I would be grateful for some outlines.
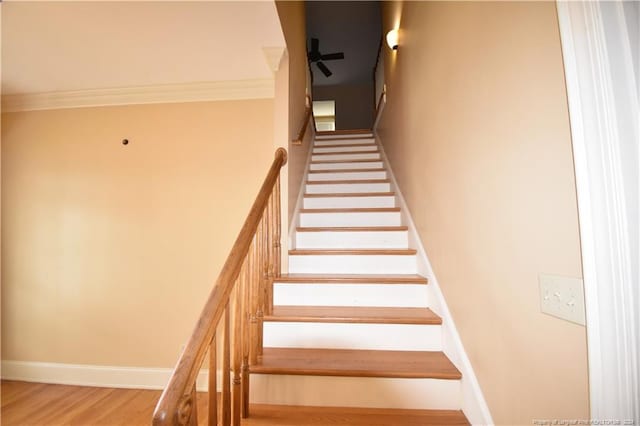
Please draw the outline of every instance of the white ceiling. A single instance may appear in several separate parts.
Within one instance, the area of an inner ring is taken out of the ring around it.
[[[272,78],[272,72],[268,65],[263,47],[284,47],[285,43],[274,2],[270,1],[216,2],[6,2],[2,2],[2,94],[17,94],[202,82]]]

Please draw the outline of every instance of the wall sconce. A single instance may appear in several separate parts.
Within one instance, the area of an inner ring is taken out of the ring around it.
[[[388,32],[386,36],[386,40],[389,47],[393,50],[397,50],[398,48],[399,30],[397,29],[393,29]]]

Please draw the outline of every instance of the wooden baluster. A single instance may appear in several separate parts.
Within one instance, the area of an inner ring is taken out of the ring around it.
[[[280,242],[281,238],[280,209],[280,195],[279,180],[277,180],[274,186],[269,200],[270,212],[270,221],[271,225],[270,230],[270,243],[269,247],[270,255],[269,269],[270,273],[269,281],[267,285],[267,313],[273,314],[273,283],[275,279],[281,276],[281,246]]]
[[[259,287],[259,271],[260,267],[259,258],[260,245],[261,223],[259,223],[258,228],[254,236],[251,263],[251,267],[249,268],[250,278],[250,296],[251,306],[250,310],[251,314],[250,324],[251,328],[250,349],[250,365],[256,365],[259,353],[258,346],[258,336],[259,332],[258,319]]]
[[[281,167],[286,163],[286,150],[280,147],[243,226],[211,292],[196,326],[154,411],[153,424],[159,426],[168,426],[176,423],[194,425],[198,423],[197,396],[195,382],[198,370],[204,364],[207,350],[209,351],[209,367],[208,424],[230,426],[232,420],[236,426],[242,416],[249,416],[249,368],[260,360],[263,343],[263,316],[272,312],[273,291],[272,286],[273,277],[280,276],[280,250],[275,250],[281,238],[280,219],[280,198],[279,175]],[[219,361],[222,368],[222,398],[217,398],[217,370]],[[217,352],[217,343],[221,343],[222,357]],[[232,363],[233,367],[233,395],[232,390]],[[233,356],[230,350],[233,343]]]
[[[253,253],[255,246],[253,243],[249,250],[249,252],[241,273],[242,280],[241,284],[243,303],[242,328],[242,414],[242,418],[247,418],[249,415],[249,392],[250,388],[249,369],[250,334],[250,318],[251,314],[250,297],[250,284]]]
[[[258,363],[258,290],[259,286],[258,281],[259,260],[260,244],[260,240],[257,235],[260,235],[260,224],[258,224],[258,229],[255,236],[253,237],[254,251],[253,261],[249,273],[251,280],[250,284],[251,310],[251,334],[249,354],[249,364],[254,365]]]
[[[224,315],[223,336],[223,355],[222,378],[222,399],[221,403],[222,409],[222,426],[230,426],[231,422],[231,405],[230,382],[230,315],[229,311],[231,307],[227,304]]]
[[[274,189],[275,207],[275,261],[275,273],[274,278],[278,278],[281,277],[281,241],[282,237],[281,224],[281,200],[280,179],[278,175]]]
[[[240,426],[240,421],[242,392],[241,387],[241,372],[242,342],[241,343],[242,335],[243,296],[241,292],[242,279],[241,273],[236,281],[235,291],[232,294],[234,306],[233,311],[233,354],[232,367],[233,371],[232,390],[232,422],[234,426]]]
[[[268,242],[267,250],[268,254],[267,271],[268,278],[265,290],[265,312],[270,315],[273,313],[273,283],[276,271],[275,270],[275,252],[274,247],[276,243],[275,235],[276,231],[275,222],[275,195],[273,190],[269,198],[267,209],[268,215],[267,219],[269,226],[267,238]]]
[[[218,418],[217,381],[217,349],[216,347],[217,341],[215,333],[209,347],[209,367],[208,388],[209,392],[208,399],[208,426],[216,426]]]
[[[192,409],[188,425],[191,426],[198,426],[197,402],[197,396],[196,385],[194,382],[194,384],[191,391]]]
[[[267,240],[268,232],[268,218],[264,211],[261,221],[262,225],[262,230],[260,238],[261,242],[260,253],[259,251],[260,261],[259,263],[260,267],[260,286],[258,298],[258,355],[261,356],[263,352],[263,319],[265,311],[265,304],[266,290],[268,278],[268,238]]]

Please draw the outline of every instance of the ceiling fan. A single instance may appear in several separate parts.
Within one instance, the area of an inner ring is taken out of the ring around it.
[[[344,59],[344,52],[339,52],[327,54],[321,54],[319,50],[319,39],[315,38],[311,38],[311,49],[308,53],[308,58],[310,63],[315,62],[317,66],[323,74],[327,77],[331,76],[333,74],[326,65],[321,61],[338,60]]]

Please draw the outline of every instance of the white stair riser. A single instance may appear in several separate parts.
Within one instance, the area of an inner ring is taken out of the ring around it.
[[[380,350],[431,351],[442,351],[441,325],[390,324],[334,323],[291,322],[264,322],[264,347],[312,348]]]
[[[366,172],[341,172],[319,173],[309,173],[307,178],[311,181],[341,180],[349,180],[372,179],[386,179],[387,175],[386,171],[370,171]]]
[[[416,274],[416,255],[289,255],[289,273],[293,273],[362,274]]]
[[[342,136],[316,136],[314,146],[331,145],[344,144],[342,145],[359,144],[368,144],[375,143],[375,139],[370,135],[355,135],[350,137]]]
[[[322,153],[336,153],[358,151],[377,151],[378,149],[377,145],[373,144],[360,144],[356,146],[329,146],[327,147],[317,146],[313,148],[313,154]]]
[[[365,407],[376,408],[425,409],[446,409],[457,410],[461,409],[462,394],[460,381],[456,380],[353,377],[340,377],[251,374],[250,399],[252,403],[312,406]]]
[[[347,284],[309,283],[281,284],[275,283],[274,288],[274,304],[281,305],[324,306],[365,306],[388,307],[428,307],[428,291],[426,285],[418,284]]]
[[[372,161],[362,162],[356,162],[334,163],[318,163],[310,165],[310,170],[333,170],[356,169],[381,168],[384,167],[382,162],[373,160]]]
[[[300,213],[300,227],[321,227],[338,226],[342,227],[355,226],[401,226],[401,212],[364,212],[342,213]]]
[[[316,231],[310,232],[298,231],[296,234],[296,248],[305,249],[322,248],[408,248],[408,231]]]
[[[390,183],[337,183],[333,184],[325,183],[306,184],[306,193],[316,194],[319,193],[353,193],[376,192],[391,192],[391,187]]]
[[[305,197],[303,201],[303,208],[307,209],[314,208],[389,208],[396,207],[395,196],[377,196],[375,197]]]

